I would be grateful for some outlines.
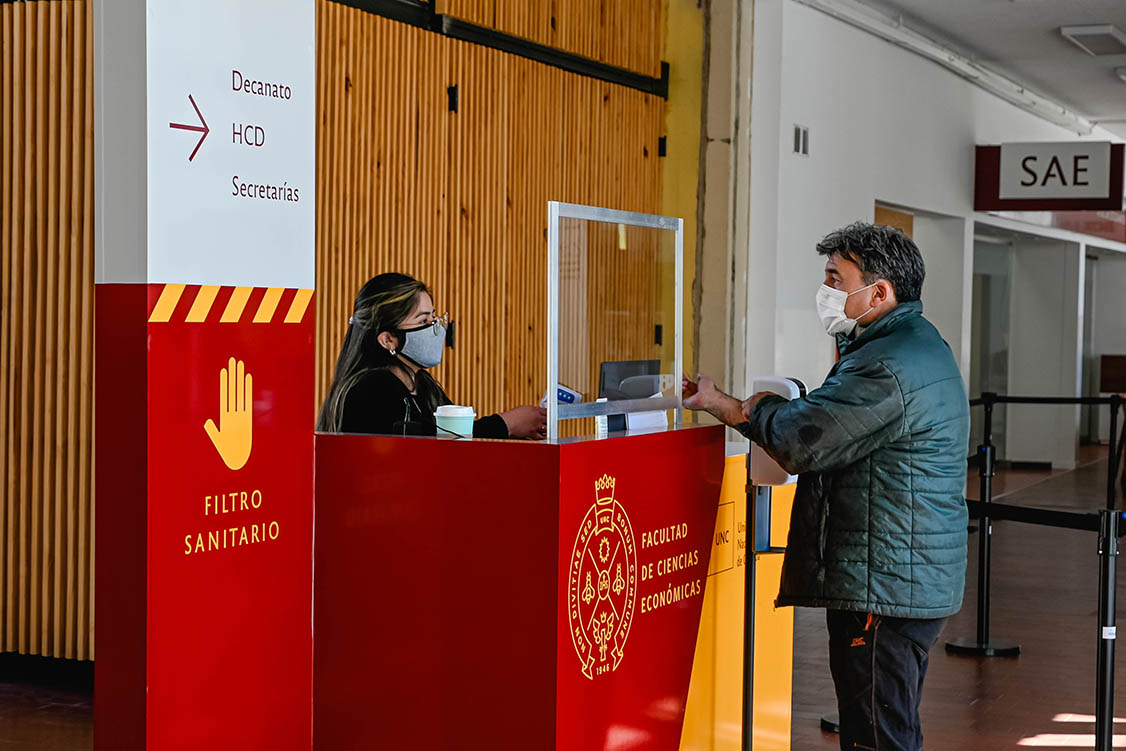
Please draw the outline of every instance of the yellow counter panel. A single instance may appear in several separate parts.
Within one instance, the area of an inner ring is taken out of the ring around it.
[[[682,751],[740,751],[742,734],[743,605],[746,564],[749,549],[746,501],[746,454],[727,458],[708,577],[681,744]],[[753,751],[786,751],[790,750],[792,681],[793,609],[775,609],[773,603],[778,591],[783,555],[778,552],[762,552],[755,555],[756,573],[753,700]],[[771,547],[782,547],[785,543],[795,486],[772,489]]]

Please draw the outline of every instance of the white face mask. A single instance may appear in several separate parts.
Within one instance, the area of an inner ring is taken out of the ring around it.
[[[818,314],[827,333],[832,336],[843,334],[847,336],[851,335],[855,329],[859,321],[875,308],[871,307],[856,319],[851,319],[846,316],[845,311],[846,302],[849,296],[868,289],[876,285],[875,283],[849,293],[823,284],[816,294],[816,303]]]

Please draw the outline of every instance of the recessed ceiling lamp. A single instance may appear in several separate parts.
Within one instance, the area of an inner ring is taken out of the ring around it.
[[[1126,35],[1110,23],[1101,25],[1065,26],[1060,28],[1061,34],[1092,56],[1120,55],[1126,53]]]

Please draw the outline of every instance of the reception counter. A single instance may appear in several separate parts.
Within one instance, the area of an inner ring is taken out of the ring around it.
[[[319,750],[387,748],[436,749],[679,749],[702,609],[705,601],[724,469],[724,429],[710,425],[595,440],[530,443],[332,435],[317,435],[314,552],[314,748]]]

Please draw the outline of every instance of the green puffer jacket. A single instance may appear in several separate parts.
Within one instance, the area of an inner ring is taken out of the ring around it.
[[[768,396],[757,404],[742,429],[783,467],[799,477],[777,604],[837,609],[908,618],[940,618],[958,612],[962,603],[966,563],[968,518],[964,495],[970,411],[961,376],[950,350],[933,325],[922,316],[921,302],[901,303],[853,340],[837,337],[841,356],[822,386],[797,401]]]

